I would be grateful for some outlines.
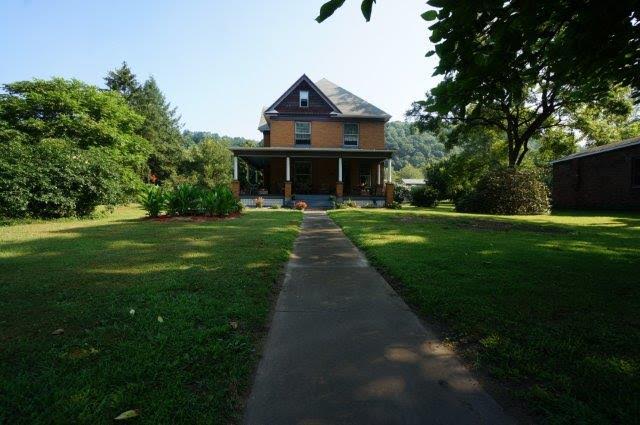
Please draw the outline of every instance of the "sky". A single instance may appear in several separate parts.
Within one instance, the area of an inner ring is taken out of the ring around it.
[[[361,16],[358,0],[350,0],[323,24],[314,21],[324,0],[230,0],[138,1],[0,0],[0,83],[55,76],[78,79],[103,87],[106,73],[126,61],[141,81],[152,75],[170,103],[177,107],[185,129],[216,132],[220,134],[261,139],[257,126],[261,107],[270,105],[304,73],[315,81],[324,77],[372,103],[392,115],[394,120],[402,120],[412,101],[420,99],[438,82],[432,75],[437,59],[424,57],[429,48],[427,24],[420,16],[426,9],[424,0],[377,0],[370,23]]]

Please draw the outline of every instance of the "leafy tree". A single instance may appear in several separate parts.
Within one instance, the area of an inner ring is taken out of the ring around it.
[[[531,160],[533,164],[539,167],[546,167],[552,161],[577,152],[578,146],[576,135],[572,132],[564,130],[560,128],[552,128],[547,130],[539,137],[532,141],[533,148],[531,154]]]
[[[329,17],[340,7],[344,4],[345,0],[330,0],[321,6],[320,14],[315,20],[320,23]],[[361,11],[367,22],[370,20],[372,11],[373,4],[377,1],[375,0],[363,0],[361,4]]]
[[[231,180],[232,162],[232,154],[227,145],[210,139],[205,139],[200,143],[190,146],[187,150],[184,160],[180,166],[179,175],[173,179],[175,183],[189,183],[211,188],[221,184],[229,184]]]
[[[428,163],[441,158],[445,157],[445,146],[438,139],[435,135],[430,132],[418,132],[415,127],[408,123],[396,121],[387,123],[385,127],[386,148],[395,150],[395,154],[393,160],[394,169],[398,170],[409,165],[418,168],[422,168]]]
[[[424,173],[428,184],[437,190],[439,200],[449,199],[454,200],[471,190],[478,181],[480,177],[493,169],[499,168],[506,164],[504,152],[505,148],[500,132],[485,128],[476,128],[472,131],[459,132],[454,128],[445,128],[439,133],[439,137],[444,140],[449,153],[446,157],[438,161],[427,164]]]
[[[578,137],[575,139],[579,142],[583,142],[588,146],[598,146],[618,141],[640,135],[640,111],[634,105],[628,88],[619,88],[612,91],[611,96],[613,103],[610,108],[599,108],[594,104],[581,105],[570,111],[567,120],[571,123],[569,128],[577,130]],[[612,113],[611,108],[616,108]]]
[[[632,2],[617,2],[613,5],[596,2],[581,3],[550,1],[531,3],[493,1],[489,2],[460,2],[433,0],[428,4],[441,9],[437,12],[438,21],[431,26],[431,39],[436,45],[434,52],[441,58],[434,74],[443,76],[442,82],[429,93],[426,100],[415,103],[410,113],[425,128],[434,128],[444,123],[457,125],[460,132],[479,125],[502,131],[506,137],[508,165],[512,167],[520,165],[530,149],[529,142],[547,128],[571,125],[570,112],[589,106],[613,115],[623,115],[628,112],[613,90],[618,84],[640,84],[636,72],[623,69],[639,59],[637,51],[633,62],[627,62],[628,42],[637,46],[640,41],[640,32],[633,22],[636,11],[631,6]]]
[[[637,71],[640,60],[640,8],[637,0],[622,0],[614,2],[550,0],[525,2],[494,0],[478,2],[461,2],[453,0],[429,0],[428,4],[436,10],[429,10],[422,15],[426,21],[437,20],[430,28],[435,49],[426,55],[437,54],[440,60],[434,74],[442,76],[442,81],[428,93],[426,100],[415,102],[409,113],[422,128],[434,129],[444,124],[456,126],[459,133],[475,127],[487,127],[503,132],[507,142],[507,164],[514,168],[522,163],[530,149],[529,143],[548,128],[571,125],[570,112],[591,106],[614,115],[624,115],[623,106],[612,93],[620,86],[632,86],[636,100],[640,97],[640,75]],[[318,20],[323,21],[345,2],[333,0],[323,5]],[[370,13],[371,1],[364,1],[362,6]]]
[[[411,164],[407,164],[398,171],[394,173],[394,177],[400,180],[403,179],[417,179],[424,178],[423,172],[420,168],[416,167]]]
[[[144,119],[131,109],[119,94],[104,91],[76,80],[57,79],[22,81],[4,85],[4,91],[0,96],[0,215],[15,217],[33,216],[52,217],[89,214],[99,204],[112,205],[132,198],[140,186],[145,162],[150,150],[149,142],[136,134]]]
[[[229,145],[230,146],[239,146],[254,147],[259,145],[258,141],[241,137],[233,137],[205,131],[193,131],[185,130],[183,133],[183,137],[189,142],[197,144],[205,140],[211,140]]]

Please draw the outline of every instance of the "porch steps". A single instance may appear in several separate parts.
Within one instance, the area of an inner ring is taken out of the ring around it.
[[[304,195],[300,194],[295,196],[295,200],[294,202],[302,200],[306,202],[309,208],[314,209],[327,209],[332,207],[331,198],[330,200],[330,195]]]

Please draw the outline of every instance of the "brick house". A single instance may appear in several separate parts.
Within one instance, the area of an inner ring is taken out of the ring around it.
[[[371,204],[381,206],[393,198],[393,185],[384,181],[390,181],[388,165],[394,152],[385,148],[384,125],[391,117],[380,109],[324,78],[314,83],[304,74],[271,105],[262,111],[258,129],[263,135],[262,147],[231,147],[234,156],[234,179],[232,183],[233,193],[249,206],[253,205],[256,196],[261,196],[267,205],[288,203],[293,199],[301,199],[318,206],[328,206],[330,196],[347,197],[362,205]],[[261,171],[263,178],[259,186],[253,185],[242,186],[238,180],[238,158]]]
[[[552,196],[554,208],[578,208],[640,210],[640,137],[635,138],[594,148],[562,158],[552,163],[553,169],[553,181]]]

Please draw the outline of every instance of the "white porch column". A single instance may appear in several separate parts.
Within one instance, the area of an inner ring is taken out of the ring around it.
[[[377,164],[377,184],[380,185],[381,183],[381,164],[379,161]]]
[[[392,182],[392,162],[390,158],[387,162],[388,170],[388,175],[387,182]]]
[[[290,157],[286,157],[286,181],[290,181]]]
[[[343,181],[342,168],[342,157],[339,157],[338,160],[338,181],[341,182]]]
[[[238,159],[235,155],[233,158],[233,180],[238,180]]]

